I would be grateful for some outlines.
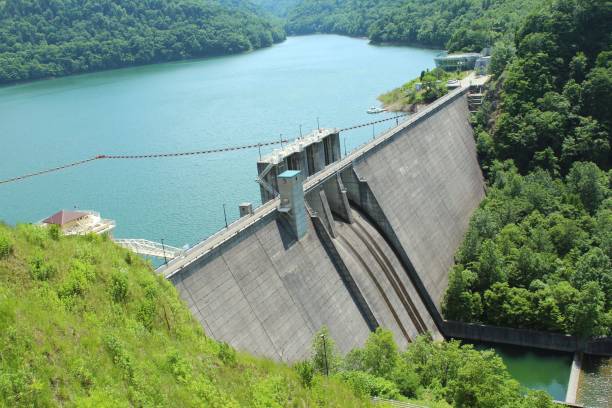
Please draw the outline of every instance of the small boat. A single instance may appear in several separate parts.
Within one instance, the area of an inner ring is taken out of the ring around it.
[[[367,111],[368,114],[376,114],[384,112],[386,112],[386,109],[378,107],[372,106],[374,107],[370,107]]]

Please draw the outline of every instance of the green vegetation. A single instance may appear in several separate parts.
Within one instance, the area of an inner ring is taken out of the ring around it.
[[[530,392],[525,395],[515,380],[511,379],[500,357],[492,351],[477,351],[470,345],[462,345],[457,341],[437,342],[426,336],[421,336],[409,345],[406,351],[400,353],[390,331],[379,328],[370,335],[363,348],[352,350],[343,358],[338,355],[332,338],[325,327],[314,337],[311,360],[299,363],[294,367],[306,385],[313,373],[325,374],[328,369],[330,377],[339,379],[350,386],[356,393],[365,397],[377,397],[419,403],[432,408],[447,408],[451,407],[466,408],[553,408],[551,397],[543,392]]]
[[[492,72],[498,81],[492,85],[488,100],[474,119],[479,157],[490,184],[489,194],[473,217],[464,242],[456,256],[457,264],[452,270],[443,308],[446,317],[453,320],[478,321],[496,325],[541,329],[574,334],[584,337],[612,334],[612,174],[610,170],[612,70],[612,58],[609,24],[612,14],[608,2],[596,0],[559,0],[542,12],[530,16],[519,31],[514,43],[499,43],[493,50]]]
[[[151,3],[133,0],[89,0],[85,1],[69,0],[0,0],[0,83],[6,83],[159,62],[214,55],[242,52],[268,46],[284,39],[284,32],[280,26],[261,16],[239,2],[234,6],[222,5],[212,0],[158,0]]]
[[[430,103],[436,99],[448,93],[447,81],[464,78],[468,72],[450,73],[438,68],[431,70],[422,71],[420,77],[416,78],[393,90],[379,96],[378,98],[383,104],[385,108],[391,111],[412,111],[416,109],[415,105]],[[417,90],[417,84],[420,84],[420,90]]]
[[[434,47],[444,47],[452,51],[464,50],[469,51],[478,51],[504,38],[510,39],[526,15],[540,7],[542,2],[534,0],[305,0],[289,13],[286,29],[290,34],[305,34],[319,32],[340,34],[354,36],[368,36],[373,43],[417,44]]]
[[[300,0],[251,0],[251,2],[255,4],[264,10],[271,13],[276,16],[281,17],[286,17],[289,11],[293,8],[298,4]]]
[[[10,228],[0,224],[0,367],[0,406],[13,407],[130,407],[134,406],[217,407],[221,408],[236,407],[273,408],[314,406],[335,407],[367,407],[370,401],[356,395],[336,378],[328,379],[314,373],[306,388],[297,373],[287,366],[237,353],[228,346],[207,338],[180,299],[171,283],[155,275],[146,263],[102,236],[62,237],[49,230],[27,225]]]

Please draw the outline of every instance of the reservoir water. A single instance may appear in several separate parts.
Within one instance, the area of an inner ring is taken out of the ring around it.
[[[366,115],[366,109],[377,103],[376,96],[419,75],[422,70],[434,67],[434,50],[404,47],[372,46],[366,40],[328,35],[291,37],[282,44],[247,54],[110,71],[0,88],[0,137],[2,152],[0,179],[6,178],[102,154],[132,154],[199,150],[279,139],[280,134],[290,138],[298,137],[301,124],[305,133],[317,127],[317,117],[322,127],[342,127],[378,119],[382,115]],[[0,187],[0,219],[10,224],[38,221],[60,209],[91,209],[117,221],[116,237],[152,239],[177,246],[192,245],[224,226],[223,203],[227,204],[228,220],[237,219],[239,202],[250,201],[259,206],[259,186],[254,182],[258,150],[183,158],[130,161],[98,161],[85,166]],[[346,133],[348,150],[372,138],[372,128]],[[383,131],[381,124],[373,130]]]

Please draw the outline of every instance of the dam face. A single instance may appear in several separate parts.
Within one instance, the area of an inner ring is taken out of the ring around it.
[[[470,217],[484,196],[484,181],[477,161],[466,96],[465,87],[440,99],[412,118],[306,180],[304,187],[306,225],[299,238],[281,199],[271,200],[253,214],[239,220],[240,224],[205,241],[182,261],[169,265],[165,271],[209,336],[243,350],[284,361],[294,361],[308,357],[313,336],[323,325],[327,325],[340,351],[344,353],[363,344],[371,331],[380,326],[390,329],[402,348],[420,333],[430,332],[438,338],[444,326],[439,311],[453,256],[467,229]]]

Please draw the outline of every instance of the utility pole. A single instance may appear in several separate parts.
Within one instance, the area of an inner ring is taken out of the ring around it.
[[[262,157],[261,154],[261,145],[262,144],[258,143],[259,157],[260,162]]]
[[[323,334],[321,334],[321,338],[323,342],[324,359],[325,365],[325,375],[328,376],[329,374],[329,370],[327,357],[326,348],[326,344],[325,335]]]
[[[347,154],[346,141],[346,137],[344,137],[344,154],[345,158]]]
[[[376,125],[372,124],[372,138],[375,139],[375,126]]]
[[[226,205],[224,202],[223,207],[223,208],[225,224],[226,230],[228,227],[228,225],[226,211]]]
[[[299,127],[300,138],[304,137],[302,135],[302,124],[300,124]]]
[[[167,257],[165,251],[164,239],[162,238],[161,240],[163,255],[166,266],[168,262],[167,260]]]
[[[318,116],[317,119],[317,127],[319,132],[321,131],[320,127],[319,118]]]

